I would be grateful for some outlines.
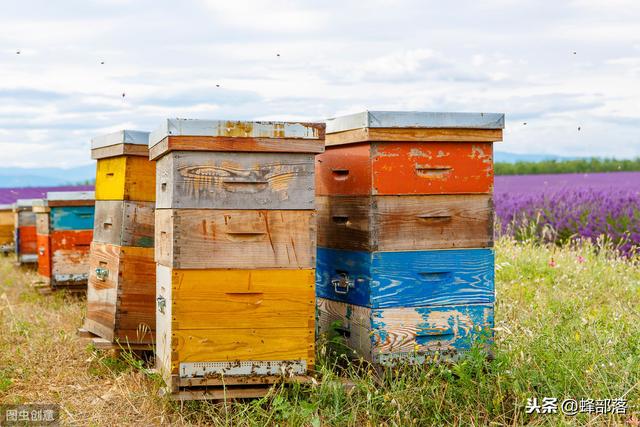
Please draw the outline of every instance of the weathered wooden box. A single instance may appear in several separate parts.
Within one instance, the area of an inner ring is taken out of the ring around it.
[[[94,241],[91,245],[89,268],[89,282],[87,294],[87,312],[84,325],[85,329],[109,341],[118,342],[125,347],[129,344],[152,344],[155,338],[155,280],[156,266],[153,260],[153,248],[114,245]]]
[[[157,265],[157,326],[156,349],[157,365],[168,386],[175,390],[180,385],[189,385],[189,380],[195,379],[246,376],[274,376],[304,374],[314,365],[315,316],[314,273],[312,269],[286,270],[182,270]]]
[[[97,159],[96,184],[96,200],[120,200],[143,201],[151,202],[155,201],[155,162],[149,161],[148,156],[148,132],[124,130],[92,139],[92,158]]]
[[[437,305],[452,305],[490,303],[494,302],[494,254],[492,249],[434,250],[430,251],[378,252],[351,251],[322,248],[318,248],[318,258],[316,276],[316,294],[320,297],[373,308],[406,307]]]
[[[331,323],[339,319],[347,328],[347,343],[371,362],[384,364],[405,361],[420,361],[435,351],[451,353],[466,351],[481,328],[490,339],[493,319],[494,285],[493,220],[493,143],[502,139],[505,115],[481,113],[441,113],[368,111],[327,120],[326,152],[316,157],[316,181],[318,216],[317,294],[320,332],[327,332]]]
[[[148,160],[148,132],[124,130],[92,139],[92,157],[98,160],[96,191],[100,200],[96,200],[96,209],[93,227],[94,233],[91,248],[87,302],[88,306],[84,329],[115,345],[143,347],[151,345],[155,338],[155,270],[154,253],[155,161]]]
[[[0,206],[0,246],[7,246],[12,244],[14,239],[15,219],[15,215],[13,211],[13,204],[5,204]]]
[[[246,269],[283,268],[306,269],[315,267],[316,235],[315,210],[236,210],[192,209],[157,209],[155,228],[155,256],[158,263],[165,266],[183,269],[202,269],[233,268]]]
[[[318,246],[329,248],[372,251],[415,251],[431,249],[466,248],[478,248],[493,246],[493,209],[491,195],[429,195],[427,196],[318,196],[316,200],[318,213]]]
[[[157,208],[264,209],[314,209],[314,156],[308,153],[236,152],[192,152],[174,151],[165,155],[157,161]]]
[[[492,328],[494,320],[493,304],[485,304],[434,306],[383,308],[370,308],[322,298],[318,298],[318,328],[321,333],[342,335],[349,347],[370,362],[382,365],[393,365],[397,363],[420,363],[444,360],[455,360],[465,353],[475,344],[486,346],[492,342]]]
[[[13,208],[15,224],[14,230],[15,234],[14,238],[15,252],[18,263],[23,264],[37,263],[38,258],[37,251],[37,243],[35,217],[33,210],[32,212],[33,202],[37,199],[18,199]]]
[[[253,384],[262,395],[273,382],[305,375],[314,364],[316,215],[314,208],[314,154],[324,151],[324,125],[315,123],[251,122],[170,119],[149,136],[150,158],[157,160],[155,231],[155,258],[157,262],[157,365],[174,397],[184,393],[200,393],[199,398],[211,398],[215,395],[195,388]],[[234,390],[236,397],[247,397],[248,390]]]
[[[94,234],[93,241],[101,243],[105,243],[123,246],[132,246],[153,248],[154,242],[155,202],[114,200],[110,201],[102,200],[96,202],[94,225]]]
[[[94,192],[49,192],[46,199],[34,201],[33,210],[36,216],[38,271],[42,278],[54,288],[82,286],[86,285],[88,274],[89,248],[92,238]]]
[[[493,186],[493,166],[492,143],[502,140],[502,129],[504,125],[504,115],[481,113],[433,113],[369,111],[327,120],[326,152],[316,157],[316,186],[318,195],[347,195],[450,194],[491,193]]]

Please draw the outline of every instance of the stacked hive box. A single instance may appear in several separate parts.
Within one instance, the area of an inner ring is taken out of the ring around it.
[[[15,220],[13,210],[13,205],[9,204],[0,205],[0,252],[5,254],[10,251],[14,238],[14,234]]]
[[[54,289],[59,288],[84,288],[87,282],[89,246],[91,242],[93,232],[94,198],[94,192],[47,192],[47,199],[33,201],[33,210],[36,220],[38,271],[42,279]]]
[[[225,375],[225,384],[244,383],[257,376],[264,383],[286,371],[290,375],[303,374],[314,364],[314,275],[315,259],[314,154],[324,150],[324,126],[319,124],[272,122],[241,122],[190,120],[167,120],[161,128],[149,136],[150,157],[157,160],[156,248],[157,274],[157,364],[173,393],[183,386],[220,385],[220,375]]]
[[[35,215],[32,210],[33,202],[37,199],[18,199],[14,205],[13,210],[15,216],[14,239],[16,259],[19,264],[34,264],[38,262],[36,234]]]
[[[318,261],[317,270],[318,322],[321,332],[329,332],[340,321],[339,331],[345,336],[347,343],[369,361],[383,365],[399,360],[418,362],[437,353],[453,357],[469,348],[473,339],[485,331],[489,335],[493,323],[494,275],[492,190],[493,186],[492,142],[501,140],[504,118],[502,114],[391,112],[364,112],[327,121],[327,152],[317,157]]]
[[[87,301],[88,305],[84,329],[111,343],[119,342],[130,346],[151,344],[154,340],[155,316],[155,272],[154,251],[155,163],[148,160],[148,132],[125,130],[92,139],[92,158],[97,160],[96,193],[96,211],[94,225],[94,234],[91,250]]]

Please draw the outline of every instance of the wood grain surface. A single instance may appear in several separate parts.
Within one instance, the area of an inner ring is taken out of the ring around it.
[[[453,194],[490,194],[493,190],[493,153],[492,144],[488,142],[373,142],[327,148],[327,151],[316,158],[316,179],[317,195],[340,195]]]
[[[493,305],[487,304],[461,305],[374,309],[358,307],[345,303],[319,298],[318,303],[318,325],[321,333],[330,333],[336,328],[331,326],[337,322],[341,325],[341,331],[349,345],[356,350],[367,360],[378,363],[384,360],[393,360],[395,355],[397,359],[407,361],[414,358],[435,353],[454,355],[469,350],[475,340],[491,340],[493,323]]]
[[[314,211],[280,210],[262,210],[156,209],[155,246],[156,261],[163,265],[183,269],[231,268],[247,269],[278,268],[313,268],[315,264],[315,248],[316,228]]]
[[[155,202],[123,201],[96,201],[96,207],[94,225],[94,241],[98,242],[124,246],[153,247],[154,243]]]
[[[373,252],[336,250],[319,247],[316,277],[316,290],[317,296],[368,307],[380,308],[389,307],[408,307],[426,305],[474,304],[494,301],[494,254],[492,249],[472,249],[393,252]],[[345,289],[338,287],[338,293],[333,282],[342,276],[346,276],[353,282],[353,286],[345,293]]]
[[[493,246],[493,209],[491,197],[487,195],[431,195],[427,196],[318,196],[316,201],[318,216],[318,246],[340,249],[375,251],[401,251],[458,248],[478,248]]]
[[[157,168],[157,208],[198,208],[221,209],[314,209],[314,162],[313,155],[307,154],[275,153],[182,152],[174,152],[158,161]]]
[[[155,201],[155,162],[151,161],[144,157],[136,156],[120,156],[118,157],[106,158],[97,161],[96,184],[96,200],[114,200]]]

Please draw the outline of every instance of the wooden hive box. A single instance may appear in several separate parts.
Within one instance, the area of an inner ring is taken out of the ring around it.
[[[124,130],[92,139],[92,158],[97,160],[96,181],[96,200],[128,200],[140,202],[155,202],[155,163],[149,161],[147,144],[148,132]]]
[[[385,366],[401,363],[421,363],[444,360],[455,360],[466,353],[474,344],[486,345],[491,342],[494,319],[493,314],[493,304],[487,304],[378,308],[370,308],[322,298],[318,298],[318,328],[321,333],[342,335],[349,347],[370,362]]]
[[[493,159],[492,142],[502,141],[502,129],[504,125],[504,115],[492,113],[441,113],[369,111],[327,120],[326,151],[317,157],[316,180],[317,194],[332,196],[340,195],[457,194],[490,194],[493,188]]]
[[[148,346],[153,343],[155,336],[155,278],[154,245],[155,161],[148,160],[148,132],[124,130],[92,139],[92,157],[98,161],[98,177],[96,191],[102,199],[96,201],[93,240],[91,248],[87,302],[87,313],[83,329],[115,345]],[[113,177],[107,174],[113,172]]]
[[[74,288],[86,286],[88,276],[89,246],[92,239],[93,230],[94,192],[47,192],[47,199],[34,201],[33,210],[36,216],[36,223],[38,258],[38,270],[43,279],[53,288]]]
[[[441,113],[368,111],[327,120],[326,152],[316,157],[316,178],[318,217],[317,295],[319,299],[319,330],[325,333],[333,320],[339,320],[349,327],[347,340],[370,361],[378,363],[408,359],[413,347],[422,357],[434,351],[465,351],[480,332],[492,326],[494,294],[493,211],[493,142],[501,140],[505,115],[489,113]],[[443,326],[462,318],[473,328],[453,331]],[[419,331],[426,324],[427,332]]]
[[[221,385],[221,378],[229,384],[246,384],[252,381],[268,384],[285,375],[302,376],[314,365],[315,305],[315,253],[316,217],[314,209],[314,154],[324,151],[324,125],[314,123],[250,122],[169,119],[149,137],[150,157],[157,160],[155,242],[155,256],[157,263],[157,367],[174,395],[181,388]]]
[[[0,247],[5,251],[11,246],[14,240],[15,219],[15,215],[13,211],[13,204],[5,204],[0,206]]]
[[[494,299],[494,253],[492,249],[437,250],[423,251],[393,252],[376,252],[350,251],[322,248],[318,248],[318,256],[316,292],[318,296],[366,307],[376,308],[463,304],[492,303]]]
[[[14,230],[15,232],[14,241],[16,257],[19,264],[34,264],[38,262],[35,216],[34,212],[32,211],[33,203],[36,199],[18,199],[13,208],[15,224]]]

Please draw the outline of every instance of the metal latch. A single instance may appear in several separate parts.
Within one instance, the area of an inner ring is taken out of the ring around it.
[[[95,269],[96,276],[99,280],[104,281],[108,278],[109,274],[109,269],[99,267]]]
[[[158,296],[156,300],[157,302],[157,307],[161,314],[165,314],[166,300],[163,296]]]
[[[338,278],[332,279],[331,282],[334,288],[336,294],[346,295],[350,289],[355,287],[354,279],[350,279],[347,273],[339,273]]]

